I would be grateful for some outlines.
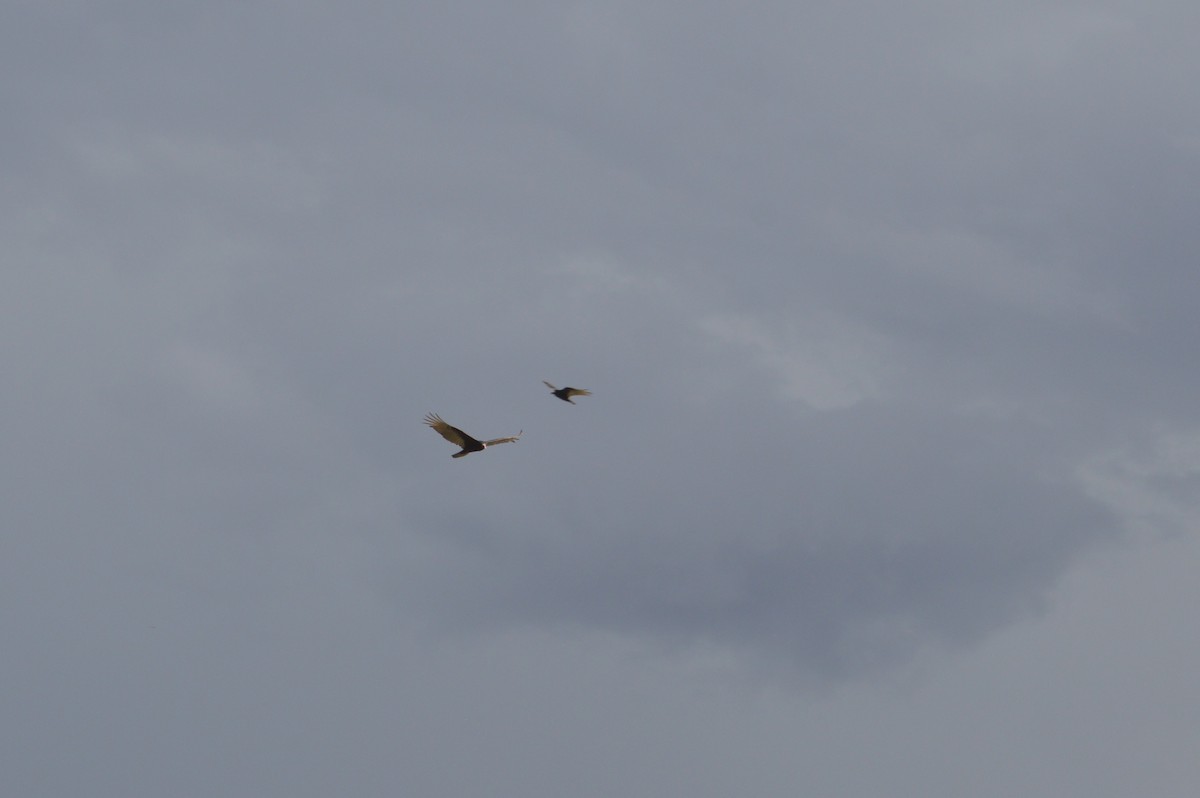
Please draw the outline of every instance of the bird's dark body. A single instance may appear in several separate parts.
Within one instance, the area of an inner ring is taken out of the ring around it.
[[[451,428],[463,438],[461,445],[463,450],[450,456],[454,458],[462,457],[473,452],[483,451],[486,448],[482,442],[453,427]]]
[[[548,382],[543,380],[543,383],[551,389],[553,395],[558,398],[569,403],[574,404],[571,396],[588,396],[592,394],[588,389],[579,389],[571,387],[565,387],[561,389],[555,388],[555,386]]]

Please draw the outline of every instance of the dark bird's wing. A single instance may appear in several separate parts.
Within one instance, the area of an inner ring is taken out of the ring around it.
[[[424,421],[448,441],[470,451],[477,451],[483,448],[481,442],[459,429],[448,424],[435,413],[428,413]]]
[[[543,380],[543,383],[548,387],[549,387],[552,392],[557,392],[558,390],[555,386],[547,381]]]

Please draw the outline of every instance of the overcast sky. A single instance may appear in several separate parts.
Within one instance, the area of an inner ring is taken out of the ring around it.
[[[1200,780],[1200,539],[1200,224],[1200,6],[1175,0],[960,2],[285,2],[15,1],[0,9],[0,374],[0,788],[14,796],[314,798],[318,796],[611,796],[1192,797]],[[525,432],[519,442],[463,457],[421,422],[430,410],[481,439]],[[593,390],[574,407],[552,397],[540,380]]]

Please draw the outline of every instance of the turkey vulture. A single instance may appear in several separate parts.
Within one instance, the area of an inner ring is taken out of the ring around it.
[[[435,413],[428,413],[424,421],[448,441],[461,447],[462,450],[452,455],[453,458],[462,457],[472,452],[482,451],[488,446],[516,441],[523,434],[523,430],[516,436],[505,437],[484,441],[477,440],[459,429],[448,424]]]
[[[560,389],[555,388],[555,386],[548,382],[543,380],[543,383],[551,389],[553,395],[567,402],[574,404],[573,400],[569,397],[576,396],[590,396],[591,392],[586,389],[582,389],[567,387]]]

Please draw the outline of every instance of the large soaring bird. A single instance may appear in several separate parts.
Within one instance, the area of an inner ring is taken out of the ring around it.
[[[573,404],[572,396],[590,396],[591,392],[586,389],[581,389],[570,387],[566,387],[559,389],[543,379],[543,383],[550,388],[554,396]]]
[[[448,441],[461,447],[462,450],[452,455],[453,458],[462,457],[470,453],[481,451],[489,446],[516,441],[522,436],[523,430],[515,436],[506,437],[483,441],[476,439],[459,429],[448,424],[435,413],[428,413],[424,421]]]

